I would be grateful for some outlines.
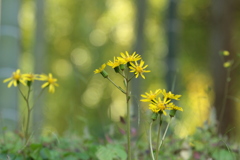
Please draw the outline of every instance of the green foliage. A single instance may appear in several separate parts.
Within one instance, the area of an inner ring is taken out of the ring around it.
[[[97,151],[96,154],[97,158],[100,160],[113,160],[115,158],[122,160],[125,160],[127,158],[127,154],[124,149],[121,145],[109,144],[105,145],[107,146],[99,146]]]
[[[73,135],[67,135],[62,137],[50,136],[45,136],[38,139],[32,139],[27,146],[24,145],[24,141],[19,134],[6,132],[5,134],[0,136],[0,160],[57,160],[55,159],[67,160],[126,160],[127,156],[126,147],[125,149],[126,143],[124,139],[118,139],[111,137],[111,144],[108,140],[97,139],[92,136],[85,137]],[[159,152],[159,158],[162,159],[187,160],[204,160],[208,159],[225,160],[236,160],[240,159],[238,146],[231,142],[225,137],[216,135],[216,126],[205,125],[201,128],[198,128],[194,134],[183,139],[170,135],[167,136],[162,147]],[[142,139],[133,144],[133,159],[143,160],[150,159],[149,145],[148,142]],[[154,140],[153,143],[157,143]]]

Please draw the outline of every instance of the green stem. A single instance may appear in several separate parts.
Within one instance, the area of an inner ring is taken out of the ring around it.
[[[126,71],[126,75],[124,71],[123,74],[126,78],[124,78],[125,83],[126,87],[126,95],[127,111],[127,134],[128,150],[128,160],[131,160],[132,156],[131,158],[132,154],[131,156],[131,126],[130,111],[130,103],[129,105],[130,99],[129,84],[130,80],[128,79],[129,77],[129,68],[127,67]]]
[[[158,129],[157,141],[157,145],[156,149],[155,158],[157,160],[158,158],[158,156],[159,148],[158,148],[160,140],[160,136],[161,128],[162,120],[161,115],[163,114],[160,114],[160,115],[159,119],[160,117]]]
[[[128,80],[130,81],[136,76],[134,75]]]
[[[126,94],[126,90],[125,92],[121,87],[116,85],[109,77],[106,78],[116,87],[123,93]]]
[[[125,79],[126,79],[125,75],[123,73],[119,72],[120,75]]]
[[[33,108],[40,98],[40,97],[45,89],[46,88],[43,88],[34,101],[31,109],[32,111]]]
[[[25,145],[28,141],[29,137],[28,131],[29,133],[28,129],[29,131],[30,117],[31,113],[31,109],[29,104],[29,100],[31,88],[30,86],[28,89],[27,97],[25,96],[24,95],[19,86],[18,88],[25,101],[27,105],[27,119],[25,131]]]
[[[228,87],[229,85],[228,84],[230,76],[230,68],[228,68],[227,71],[227,76],[225,85],[224,94],[223,103],[220,114],[220,118],[219,121],[220,119],[219,123],[223,122],[222,121],[226,106],[228,91]]]
[[[152,131],[152,125],[154,121],[151,121],[149,129],[149,139],[150,149],[152,160],[155,160],[152,146],[153,146],[152,143],[152,134],[151,129]]]
[[[126,94],[127,110],[127,133],[128,149],[128,160],[131,160],[131,129],[130,114],[130,107],[129,100],[130,102],[129,89],[129,84],[127,79],[126,88]]]
[[[164,132],[162,139],[158,147],[158,149],[159,151],[161,147],[163,143],[163,142],[165,139],[166,134],[170,125],[172,118],[173,117],[171,117]]]

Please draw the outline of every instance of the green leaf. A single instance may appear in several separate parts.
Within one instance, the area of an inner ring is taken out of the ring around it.
[[[52,157],[51,156],[49,149],[45,148],[43,148],[40,150],[40,154],[43,159],[47,159]]]
[[[36,144],[34,143],[30,145],[30,148],[34,151],[38,150],[42,148],[42,144]]]
[[[224,149],[218,149],[220,150],[216,150],[213,154],[213,158],[219,160],[235,160],[236,159],[233,153],[230,152]]]
[[[86,160],[90,159],[89,155],[86,153],[78,153],[76,154],[78,158],[82,160]]]
[[[123,147],[119,145],[108,144],[107,146],[99,146],[98,151],[97,149],[96,155],[99,160],[114,160],[112,159],[117,158],[121,160],[125,160],[127,157],[127,155]]]

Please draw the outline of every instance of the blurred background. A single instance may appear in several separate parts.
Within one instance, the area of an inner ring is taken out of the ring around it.
[[[69,1],[61,0],[0,0],[0,78],[1,82],[19,68],[24,73],[46,74],[51,73],[58,79],[59,86],[53,95],[45,91],[35,106],[32,117],[32,131],[36,134],[45,134],[56,133],[62,135],[69,133],[73,133],[81,135],[87,133],[99,138],[103,138],[111,132],[117,133],[119,129],[124,128],[119,118],[126,115],[125,98],[123,94],[99,74],[94,75],[93,71],[104,63],[123,52],[127,51],[131,54],[135,51],[140,54],[151,72],[146,74],[146,79],[133,79],[132,84],[132,123],[135,130],[138,134],[147,132],[146,126],[150,121],[148,105],[140,102],[140,94],[161,88],[169,90],[176,94],[183,95],[178,104],[185,112],[178,112],[171,131],[181,137],[194,133],[196,127],[200,127],[204,124],[214,123],[218,121],[218,132],[239,140],[240,126],[239,113],[240,115],[239,67],[235,67],[228,74],[227,69],[223,67],[223,63],[228,60],[234,60],[234,64],[238,64],[239,60],[240,47],[238,43],[240,39],[240,1],[234,0],[227,1],[223,0],[168,0],[163,1],[157,0],[95,0],[90,1],[80,0]],[[0,132],[7,130],[21,130],[25,122],[26,107],[16,87],[7,88],[7,84],[0,83]],[[106,69],[113,80],[121,86],[122,80],[110,67]],[[32,103],[41,89],[40,84],[36,84],[32,98]],[[223,57],[218,53],[223,50],[230,51],[230,56]],[[221,119],[221,108],[226,104],[225,110]]]

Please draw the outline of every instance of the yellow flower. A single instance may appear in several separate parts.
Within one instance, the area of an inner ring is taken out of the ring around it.
[[[167,115],[165,111],[166,110],[178,110],[183,111],[183,109],[182,108],[177,106],[172,103],[169,102],[171,101],[166,98],[168,97],[164,97],[164,98],[163,102],[160,98],[159,96],[158,99],[159,100],[154,100],[154,103],[150,104],[149,105],[149,109],[153,111],[151,112],[159,113],[157,112],[162,111],[164,115]]]
[[[149,109],[156,113],[159,113],[157,112],[161,111],[165,114],[163,115],[166,115],[165,109],[167,109],[166,106],[170,101],[171,100],[166,101],[168,100],[164,98],[163,102],[160,98],[159,96],[158,99],[159,100],[154,100],[154,103],[150,104],[149,105]]]
[[[174,94],[170,92],[166,92],[166,91],[164,88],[163,90],[159,89],[154,92],[154,94],[151,90],[149,93],[145,92],[147,94],[145,95],[141,95],[141,96],[146,99],[141,99],[141,101],[146,102],[151,102],[151,104],[149,104],[149,108],[152,112],[157,113],[161,112],[165,115],[166,115],[166,111],[164,110],[171,110],[175,111],[174,113],[171,113],[170,111],[170,116],[172,116],[172,118],[175,114],[176,110],[183,111],[183,109],[182,108],[177,106],[173,103],[171,101],[172,99],[179,100],[179,97],[180,99],[181,95],[174,95]],[[163,97],[162,100],[159,96],[157,99],[157,97],[160,93],[164,96]]]
[[[27,74],[25,74],[27,82],[27,85],[30,86],[31,86],[32,82],[34,82],[34,80],[39,80],[39,78],[37,74],[29,73]]]
[[[104,70],[106,66],[106,64],[103,64],[100,68],[95,70],[94,72],[95,74],[100,73],[104,78],[108,78],[108,73]]]
[[[233,63],[233,61],[229,60],[231,61],[228,61],[223,64],[224,68],[229,68]]]
[[[165,97],[169,97],[167,98],[171,99],[180,100],[178,99],[182,96],[180,95],[175,95],[172,93],[171,92],[171,91],[168,92],[168,94],[164,88],[162,92],[162,93],[164,96]]]
[[[127,63],[133,61],[137,61],[141,59],[141,56],[137,54],[136,53],[135,51],[132,55],[128,55],[130,54],[126,51],[126,56],[124,53],[120,53],[121,57],[118,57],[119,60],[123,60]]]
[[[109,60],[109,63],[108,61],[107,65],[113,67],[111,68],[116,68],[117,67],[121,64],[125,64],[126,62],[123,60],[116,59],[114,56],[114,61],[113,62]]]
[[[226,51],[226,50],[221,53],[225,56],[229,56],[230,55],[229,51]]]
[[[27,81],[29,81],[33,82],[34,80],[38,80],[39,78],[37,74],[29,73],[27,74],[25,74]]]
[[[52,75],[50,72],[48,76],[46,75],[40,75],[40,76],[39,80],[44,81],[46,81],[46,83],[45,83],[41,86],[42,88],[49,87],[49,91],[50,93],[54,93],[55,91],[55,85],[56,87],[60,86],[56,83],[57,81],[57,79],[52,77]]]
[[[177,110],[182,111],[184,110],[180,107],[179,107],[172,103],[170,103],[167,105],[169,111],[170,110]]]
[[[157,95],[161,93],[163,91],[160,89],[157,90],[153,93],[150,89],[150,92],[149,93],[145,92],[146,95],[144,95],[142,94],[141,96],[146,99],[142,99],[139,101],[146,102],[152,102],[155,98],[156,100]]]
[[[20,73],[20,69],[17,69],[16,72],[13,72],[12,77],[8,78],[3,81],[3,83],[7,83],[6,82],[10,81],[8,85],[8,89],[9,88],[13,85],[16,87],[19,83],[23,83],[21,84],[26,85],[25,81],[27,80],[26,75],[27,74],[22,74]]]
[[[131,72],[135,72],[136,76],[137,79],[140,73],[140,75],[141,75],[143,79],[145,79],[145,75],[144,77],[143,73],[150,72],[150,70],[143,70],[149,65],[145,65],[143,68],[144,62],[142,59],[139,65],[135,60],[135,64],[134,65],[131,61],[130,64],[132,65],[128,67],[133,70],[129,71]]]
[[[94,72],[95,74],[103,72],[104,68],[105,70],[106,64],[103,64],[100,68],[95,70]]]

